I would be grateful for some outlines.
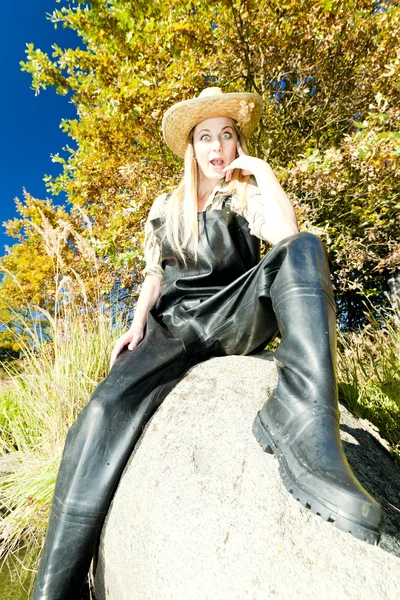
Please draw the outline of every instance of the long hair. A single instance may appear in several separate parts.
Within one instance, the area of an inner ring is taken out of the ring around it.
[[[165,229],[164,234],[171,248],[180,258],[185,266],[189,258],[197,262],[198,241],[199,237],[198,220],[197,190],[198,180],[198,167],[195,157],[193,143],[193,129],[189,137],[189,141],[184,158],[184,173],[180,182],[167,200]],[[236,193],[238,200],[238,210],[241,214],[246,206],[246,195],[249,176],[243,176],[241,169],[233,169],[232,178],[227,189],[227,193]],[[247,153],[247,145],[244,137],[233,120],[233,127],[243,150]]]

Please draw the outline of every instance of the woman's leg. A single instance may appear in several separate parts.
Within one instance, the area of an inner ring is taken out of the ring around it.
[[[280,472],[286,488],[305,506],[340,528],[370,543],[378,543],[383,512],[380,506],[363,488],[350,469],[341,444],[336,378],[336,312],[326,252],[319,239],[309,233],[287,239],[277,251],[285,257],[271,287],[270,293],[282,340],[275,354],[279,377],[277,388],[256,417],[253,432],[264,449],[275,454],[280,462]]]
[[[50,519],[34,593],[33,600],[76,600],[86,577],[108,508],[123,469],[145,425],[164,398],[189,368],[205,358],[199,347],[196,352],[188,352],[182,339],[174,338],[150,316],[145,337],[134,352],[124,351],[117,360],[106,379],[97,387],[89,403],[81,412],[68,433],[54,493]]]
[[[285,486],[305,506],[340,528],[370,543],[376,543],[379,539],[382,514],[381,506],[362,488],[349,467],[341,445],[336,379],[336,322],[335,307],[326,252],[320,240],[311,234],[301,233],[281,241],[259,264],[222,293],[219,300],[222,324],[219,330],[210,329],[209,336],[222,346],[227,354],[249,354],[267,342],[278,326],[282,339],[275,356],[279,376],[277,388],[256,417],[253,431],[264,450],[275,453],[280,463],[280,471]]]

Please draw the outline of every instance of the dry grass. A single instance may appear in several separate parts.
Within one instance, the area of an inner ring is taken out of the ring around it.
[[[22,359],[17,366],[5,366],[9,384],[0,393],[0,422],[1,432],[0,453],[13,463],[11,472],[2,474],[0,504],[3,514],[0,524],[0,559],[7,560],[13,555],[20,555],[22,545],[27,556],[32,556],[32,550],[36,549],[36,556],[42,543],[59,463],[67,432],[79,412],[88,400],[94,388],[107,374],[110,351],[118,332],[101,310],[91,313],[74,310],[70,307],[64,310],[64,315],[51,322],[51,340],[44,343],[36,333],[30,344],[25,343]],[[30,570],[35,565],[26,565]]]
[[[0,454],[3,458],[1,478],[0,564],[17,567],[19,578],[31,583],[43,540],[59,463],[67,432],[80,410],[87,402],[94,388],[108,373],[110,353],[116,338],[126,327],[121,318],[112,320],[110,312],[105,311],[98,292],[96,306],[89,305],[82,280],[75,274],[64,274],[66,269],[62,257],[62,247],[68,235],[73,235],[84,258],[91,261],[94,280],[98,280],[98,268],[95,255],[88,242],[59,222],[54,229],[42,214],[42,227],[38,229],[45,247],[55,264],[54,308],[51,314],[39,308],[28,306],[25,312],[29,317],[25,318],[15,311],[15,319],[20,318],[18,330],[22,333],[15,333],[18,344],[22,349],[20,359],[13,364],[1,364],[7,384],[0,387]]]
[[[393,455],[400,465],[400,333],[396,319],[393,313],[387,312],[383,318],[378,322],[372,313],[368,314],[369,323],[359,332],[340,333],[338,341],[338,361],[339,395],[341,400],[353,414],[371,421],[379,430],[381,436],[388,441]]]

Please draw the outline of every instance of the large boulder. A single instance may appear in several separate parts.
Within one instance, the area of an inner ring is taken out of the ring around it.
[[[212,359],[193,368],[166,399],[147,426],[124,472],[103,528],[96,571],[95,586],[97,600],[262,600],[270,598],[295,599],[399,599],[400,579],[400,557],[399,519],[400,473],[385,449],[369,430],[341,407],[342,435],[347,456],[360,481],[383,505],[385,512],[383,535],[379,546],[371,546],[334,527],[301,506],[286,490],[280,480],[277,460],[262,451],[250,431],[254,417],[276,383],[276,369],[268,354],[255,357],[228,357]]]

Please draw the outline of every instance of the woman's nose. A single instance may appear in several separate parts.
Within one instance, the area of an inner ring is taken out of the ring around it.
[[[213,150],[218,151],[220,151],[222,149],[221,142],[219,138],[217,138],[212,142],[212,146]]]

